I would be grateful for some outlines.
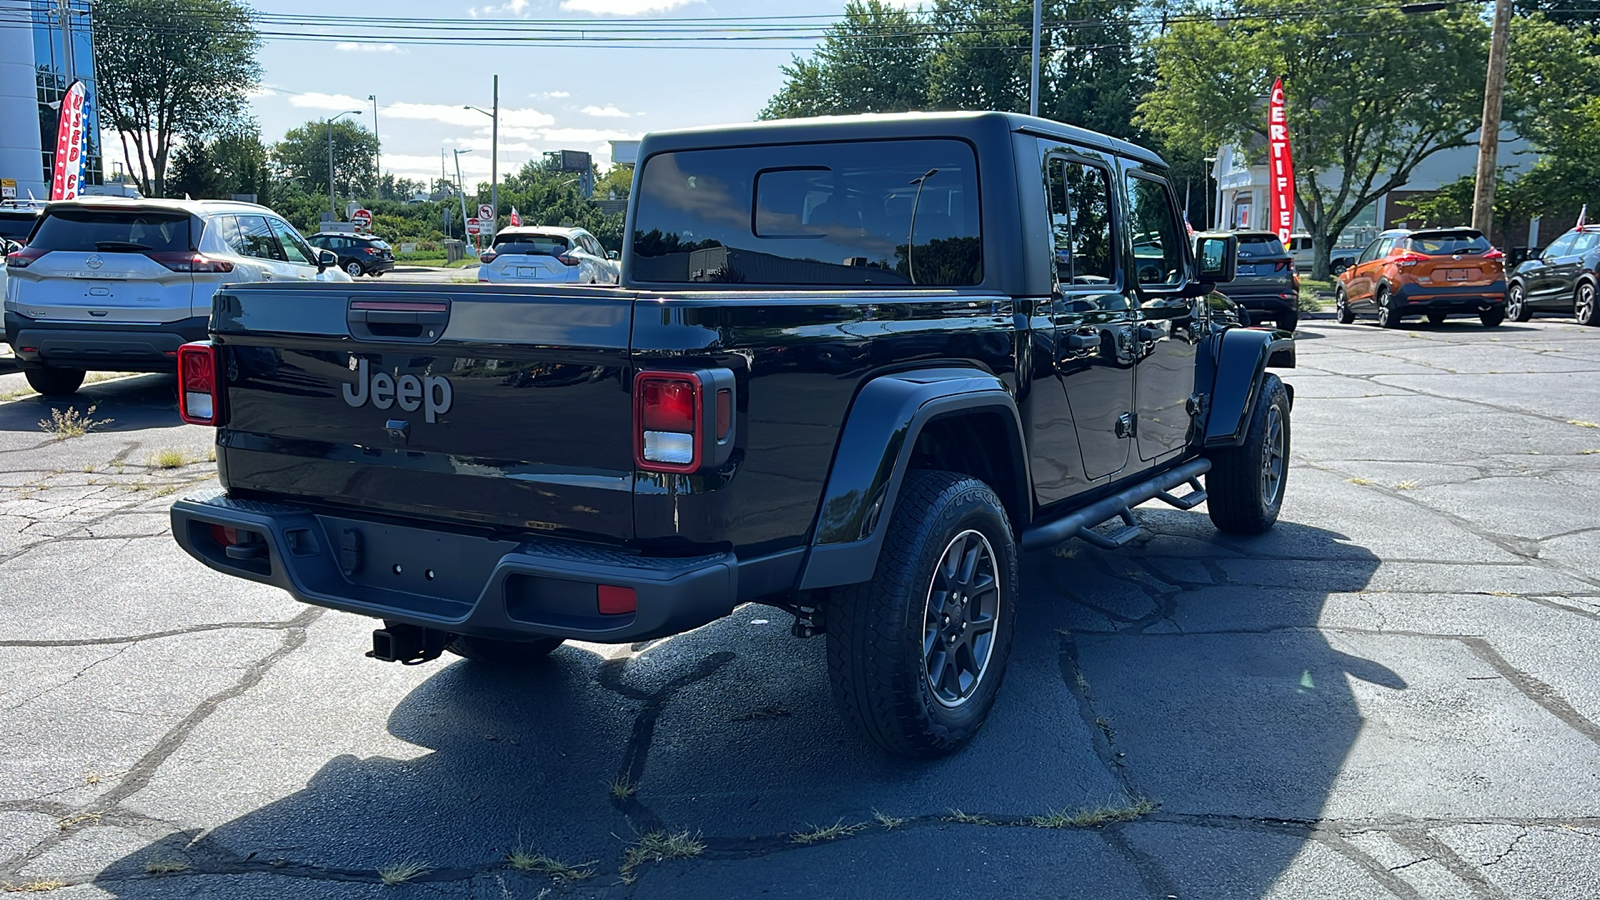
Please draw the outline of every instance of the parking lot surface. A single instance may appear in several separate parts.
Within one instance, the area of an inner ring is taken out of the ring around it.
[[[848,735],[830,704],[822,639],[792,639],[786,614],[754,604],[693,633],[636,647],[569,644],[528,672],[496,672],[449,659],[411,668],[363,659],[373,621],[299,605],[278,591],[212,573],[182,553],[167,534],[166,508],[176,494],[214,483],[209,431],[177,422],[170,376],[141,376],[91,384],[72,404],[25,395],[0,404],[0,705],[0,884],[73,898],[286,897],[790,897],[1381,898],[1546,898],[1592,896],[1600,879],[1600,346],[1600,330],[1542,319],[1488,330],[1469,322],[1393,331],[1312,321],[1300,333],[1288,497],[1277,529],[1252,540],[1218,535],[1202,511],[1142,508],[1149,536],[1112,553],[1077,544],[1025,557],[1022,618],[1005,684],[989,724],[962,753],[934,763],[888,759]],[[103,424],[61,439],[37,423],[71,407]]]

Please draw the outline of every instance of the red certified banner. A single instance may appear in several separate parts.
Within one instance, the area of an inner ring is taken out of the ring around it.
[[[50,196],[51,200],[75,199],[78,195],[82,176],[85,138],[85,85],[80,81],[75,81],[62,98]]]
[[[1284,94],[1281,79],[1276,79],[1272,89],[1269,107],[1269,227],[1275,231],[1284,245],[1289,245],[1294,223],[1294,171],[1286,117]]]

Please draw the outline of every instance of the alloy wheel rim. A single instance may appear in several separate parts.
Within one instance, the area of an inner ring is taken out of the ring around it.
[[[1523,293],[1520,286],[1513,286],[1507,296],[1506,311],[1508,317],[1515,318],[1519,318],[1523,303]]]
[[[1387,295],[1380,295],[1378,299],[1378,317],[1380,325],[1387,326],[1391,313],[1387,300]]]
[[[1584,284],[1579,287],[1579,297],[1575,317],[1581,322],[1587,322],[1593,317],[1595,301],[1595,290],[1592,285]]]
[[[1276,500],[1282,483],[1285,458],[1283,420],[1281,412],[1277,405],[1268,406],[1266,422],[1264,448],[1260,478],[1261,495],[1265,504],[1270,507]]]
[[[961,706],[973,696],[987,672],[999,620],[1002,587],[995,552],[987,537],[973,528],[960,532],[947,544],[934,571],[925,603],[923,651],[925,680],[936,701],[949,709]]]

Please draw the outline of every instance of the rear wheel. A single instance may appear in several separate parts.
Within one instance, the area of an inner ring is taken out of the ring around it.
[[[1279,314],[1276,318],[1276,324],[1279,329],[1292,332],[1296,329],[1299,318],[1299,313],[1295,311]]]
[[[1335,309],[1336,321],[1341,324],[1350,324],[1354,322],[1355,317],[1348,304],[1348,298],[1342,285],[1336,290]]]
[[[1497,327],[1503,322],[1506,316],[1506,309],[1502,306],[1493,306],[1479,311],[1479,317],[1481,322],[1484,327]]]
[[[1395,308],[1393,299],[1386,287],[1380,287],[1375,297],[1375,301],[1377,308],[1377,320],[1380,327],[1394,329],[1401,327],[1401,316]]]
[[[927,757],[952,753],[977,732],[993,704],[1004,673],[1015,625],[1018,556],[1009,521],[997,496],[985,483],[954,472],[916,470],[905,475],[872,581],[834,589],[827,601],[828,664],[835,700],[844,718],[866,739],[897,755]]]
[[[47,397],[63,397],[73,395],[82,384],[86,375],[85,369],[52,368],[28,368],[24,370],[25,377],[30,386],[41,395]]]
[[[559,638],[539,638],[523,641],[498,640],[472,636],[452,635],[445,645],[446,650],[471,661],[502,667],[513,667],[530,665],[544,659],[564,642]]]
[[[1525,287],[1519,283],[1512,283],[1506,292],[1506,316],[1518,322],[1527,322],[1531,317],[1532,311],[1526,301]]]
[[[1434,326],[1438,326],[1443,325],[1446,321],[1446,314],[1441,312],[1429,312],[1427,316],[1429,323]]]
[[[362,268],[359,262],[351,261],[344,266],[345,272],[352,278],[359,278],[362,274]]]
[[[1290,448],[1290,406],[1287,392],[1279,378],[1271,373],[1265,375],[1245,440],[1241,446],[1223,449],[1211,456],[1213,465],[1206,477],[1207,502],[1210,518],[1220,531],[1238,534],[1259,534],[1271,528],[1279,516],[1285,489]]]
[[[1575,291],[1574,300],[1574,317],[1579,324],[1590,326],[1600,325],[1600,305],[1597,305],[1596,286],[1591,282],[1585,281],[1579,283]]]

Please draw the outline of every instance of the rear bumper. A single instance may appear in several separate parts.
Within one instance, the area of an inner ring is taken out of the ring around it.
[[[393,270],[396,262],[392,259],[370,259],[361,262],[364,268],[364,272],[369,275],[389,272]]]
[[[580,283],[581,270],[576,266],[564,273],[543,275],[535,278],[528,278],[509,276],[499,271],[480,266],[478,278],[480,282],[494,284],[506,284],[528,286],[535,286],[549,284],[569,284]]]
[[[688,558],[641,557],[620,550],[557,540],[516,541],[330,515],[303,508],[213,494],[180,499],[171,509],[172,534],[185,551],[215,570],[284,589],[301,602],[459,634],[509,640],[548,636],[599,642],[630,642],[687,631],[729,614],[739,600],[739,561],[731,551]],[[637,611],[613,616],[599,613],[597,588],[602,584],[635,590]],[[251,558],[237,558],[211,537],[213,524],[259,535]]]
[[[1298,299],[1291,289],[1275,290],[1269,292],[1257,291],[1249,291],[1231,292],[1224,289],[1223,293],[1231,300],[1249,310],[1266,312],[1276,314],[1298,311]]]
[[[26,366],[54,366],[106,371],[175,371],[177,348],[183,343],[205,339],[208,335],[209,318],[204,316],[151,325],[72,323],[42,322],[9,311],[5,315],[5,335],[19,362]]]
[[[1505,301],[1506,282],[1502,278],[1488,285],[1456,286],[1410,283],[1399,286],[1394,292],[1395,300],[1402,305],[1405,313],[1423,312],[1446,313],[1475,313],[1481,310],[1504,305]]]

